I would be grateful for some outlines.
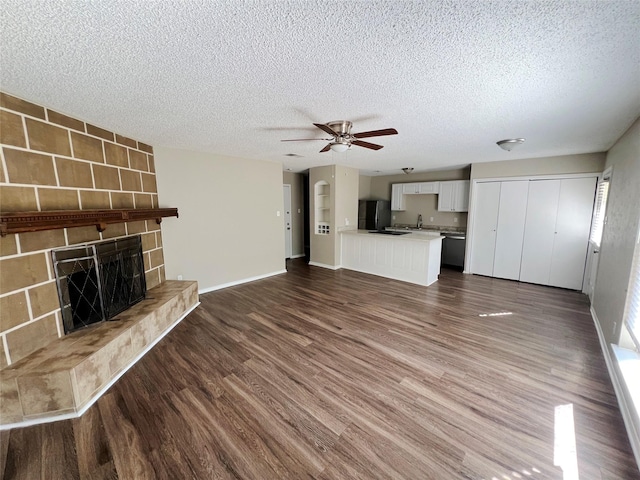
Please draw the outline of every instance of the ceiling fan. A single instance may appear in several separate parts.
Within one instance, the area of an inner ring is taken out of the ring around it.
[[[283,141],[308,141],[321,140],[330,142],[319,152],[322,153],[331,150],[337,152],[343,152],[350,148],[351,145],[354,145],[374,150],[379,150],[384,146],[360,140],[364,138],[398,134],[397,130],[391,128],[355,133],[351,133],[352,122],[348,121],[333,121],[325,124],[314,123],[315,126],[332,136],[332,138],[325,138],[282,140]]]

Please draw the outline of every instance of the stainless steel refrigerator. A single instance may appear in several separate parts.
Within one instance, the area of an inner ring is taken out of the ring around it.
[[[359,200],[358,225],[358,229],[377,230],[381,230],[391,225],[391,215],[390,202],[382,200]]]

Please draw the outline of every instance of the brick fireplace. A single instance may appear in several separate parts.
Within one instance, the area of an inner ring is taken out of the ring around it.
[[[33,423],[62,416],[68,418],[81,414],[122,374],[191,310],[198,302],[197,283],[165,281],[161,227],[153,219],[110,224],[101,232],[94,226],[68,228],[6,235],[0,239],[0,427]],[[4,213],[37,211],[159,208],[152,147],[143,143],[10,95],[0,92],[0,211]],[[107,322],[81,329],[66,336],[58,294],[52,250],[140,235],[144,281],[149,292],[146,298]]]
[[[125,208],[149,208],[158,207],[153,150],[151,146],[12,96],[0,92],[0,137],[2,161],[0,171],[0,212]],[[0,238],[0,368],[16,362],[64,334],[50,252],[54,248],[141,234],[147,289],[153,288],[165,279],[161,228],[153,220],[113,224],[101,233],[91,226],[8,235]]]

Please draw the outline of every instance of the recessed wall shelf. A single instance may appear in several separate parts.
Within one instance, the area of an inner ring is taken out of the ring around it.
[[[330,193],[330,185],[324,181],[319,181],[314,185],[315,205],[315,233],[319,235],[330,235],[330,226],[331,210],[330,206],[331,202]]]
[[[31,232],[95,225],[98,231],[104,231],[109,224],[146,220],[155,220],[157,224],[161,223],[163,217],[178,217],[178,208],[154,208],[152,209],[115,209],[93,210],[69,210],[17,212],[0,213],[0,235],[4,237],[8,234]]]

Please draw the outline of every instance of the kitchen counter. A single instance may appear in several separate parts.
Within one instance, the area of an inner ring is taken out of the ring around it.
[[[372,233],[372,230],[355,230],[344,230],[340,232],[341,234],[354,235],[364,235],[374,237],[379,237],[396,239],[401,240],[408,240],[428,242],[440,236],[438,232],[425,232],[419,231],[407,233],[403,235],[388,235]],[[396,231],[400,231],[404,232],[404,230],[397,229]]]
[[[390,227],[385,228],[396,231],[404,231],[408,230],[414,232],[431,232],[451,234],[461,234],[466,235],[466,227],[439,226],[435,225],[424,225],[420,228],[417,228],[415,224],[410,225],[404,224],[396,224]]]
[[[341,232],[341,264],[344,268],[425,286],[430,285],[436,281],[440,272],[440,260],[443,237],[438,235],[430,235],[423,233],[411,233],[404,235],[388,235],[371,233],[367,230],[345,230]]]

